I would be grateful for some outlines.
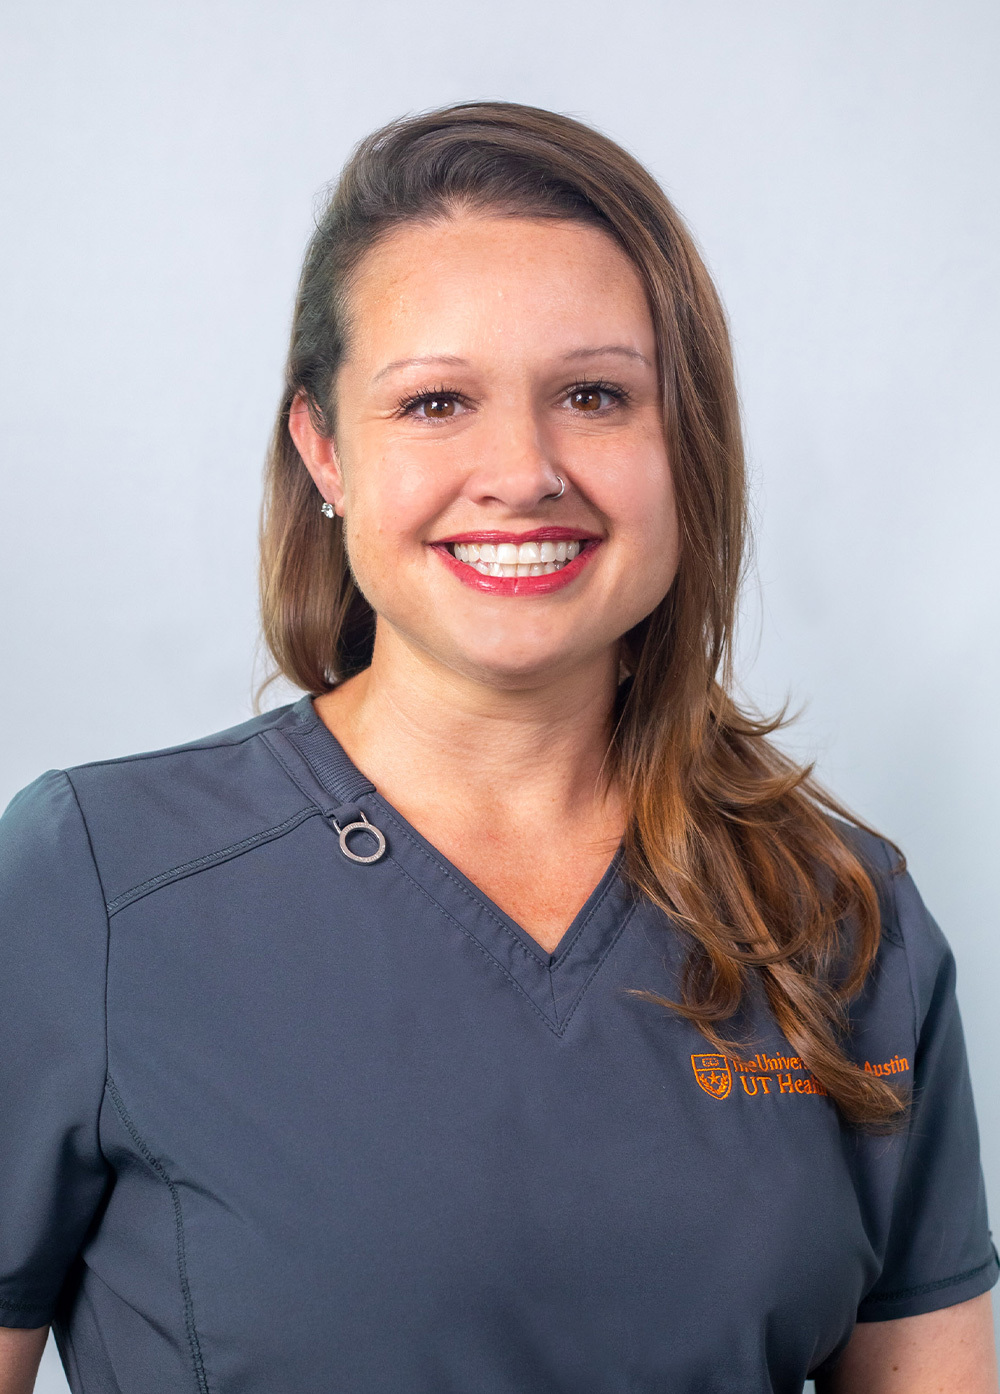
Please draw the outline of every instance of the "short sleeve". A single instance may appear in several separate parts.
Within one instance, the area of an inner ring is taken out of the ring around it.
[[[979,1138],[961,1021],[955,991],[955,961],[943,934],[925,907],[909,874],[893,876],[894,926],[905,946],[916,1018],[916,1045],[913,1064],[913,1103],[893,1198],[888,1240],[882,1273],[859,1307],[858,1321],[878,1321],[920,1314],[966,1301],[992,1288],[1000,1270],[988,1227],[984,1182],[980,1163]]]
[[[107,928],[104,901],[83,818],[68,775],[53,770],[17,794],[0,820],[0,1326],[29,1328],[48,1324],[69,1270],[100,1205],[109,1179],[98,1141],[98,1119],[106,1072],[104,1013]]]

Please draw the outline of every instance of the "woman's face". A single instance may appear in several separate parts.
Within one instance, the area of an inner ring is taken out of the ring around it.
[[[350,348],[335,381],[336,423],[332,442],[316,435],[301,401],[292,410],[291,432],[321,492],[343,517],[352,570],[378,617],[379,641],[402,641],[437,663],[494,686],[525,687],[558,677],[579,664],[615,659],[617,639],[652,610],[670,588],[678,561],[678,526],[660,409],[655,337],[650,311],[636,270],[611,237],[595,227],[567,221],[461,214],[428,225],[408,224],[380,244],[363,262],[352,293]]]

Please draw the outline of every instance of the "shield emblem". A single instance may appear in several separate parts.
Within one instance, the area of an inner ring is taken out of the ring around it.
[[[725,1056],[718,1054],[694,1054],[690,1057],[697,1082],[704,1091],[716,1099],[723,1099],[729,1096],[732,1085],[732,1077],[728,1061]]]

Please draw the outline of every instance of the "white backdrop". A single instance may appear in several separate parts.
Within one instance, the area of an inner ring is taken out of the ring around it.
[[[581,115],[623,142],[653,169],[689,220],[717,276],[733,322],[756,485],[759,580],[747,595],[745,686],[758,700],[808,703],[792,741],[850,804],[903,845],[925,896],[955,945],[994,1216],[1000,1216],[1000,1128],[990,1064],[1000,1053],[997,909],[998,613],[1000,488],[995,427],[1000,224],[996,178],[1000,9],[981,0],[506,0],[506,4],[321,0],[38,0],[7,9],[1,24],[5,142],[0,240],[5,330],[0,377],[3,464],[0,551],[4,668],[0,803],[43,769],[172,743],[238,722],[249,714],[255,637],[255,527],[262,455],[277,394],[292,294],[316,196],[362,133],[400,113],[472,96],[522,100]],[[39,1389],[65,1388],[48,1364]]]

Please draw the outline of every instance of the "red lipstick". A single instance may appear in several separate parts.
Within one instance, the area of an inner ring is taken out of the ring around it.
[[[439,546],[447,544],[464,543],[486,544],[511,543],[517,544],[533,541],[601,541],[600,536],[588,530],[549,526],[521,532],[494,530],[479,530],[451,535],[442,539],[437,539],[430,545]]]
[[[482,593],[508,597],[525,597],[546,595],[562,589],[578,577],[596,553],[602,540],[596,535],[572,529],[548,527],[519,533],[496,530],[471,532],[436,541],[430,545],[450,571],[464,584]],[[556,571],[534,576],[504,576],[484,575],[472,565],[453,556],[448,547],[457,543],[488,544],[533,542],[579,541],[582,545],[577,556]]]

